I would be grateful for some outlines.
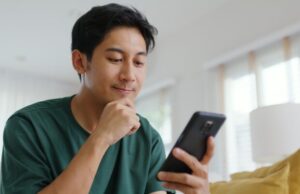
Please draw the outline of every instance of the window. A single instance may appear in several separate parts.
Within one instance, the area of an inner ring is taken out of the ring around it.
[[[152,126],[159,132],[166,147],[168,147],[172,141],[171,118],[171,107],[170,92],[168,88],[164,88],[157,91],[151,93],[138,99],[136,105],[137,105],[137,109],[140,114],[148,119]]]
[[[261,101],[261,105],[264,106],[283,103],[289,101],[288,80],[287,69],[283,51],[281,44],[277,43],[267,47],[255,53],[256,57],[256,65],[258,69],[258,76],[259,76],[258,80],[260,85]]]
[[[227,130],[226,135],[228,170],[229,173],[245,170],[253,170],[257,165],[252,159],[251,134],[249,119],[250,112],[259,106],[266,106],[276,104],[291,102],[300,102],[300,36],[295,36],[290,38],[285,38],[281,41],[274,43],[256,51],[250,52],[248,56],[244,56],[233,60],[225,64],[223,85],[224,83],[224,98],[225,110],[227,117]]]
[[[228,155],[228,172],[230,173],[238,171],[241,169],[254,168],[254,163],[252,162],[251,145],[249,122],[249,112],[256,107],[256,94],[255,89],[254,74],[249,72],[248,61],[243,59],[232,63],[231,65],[226,67],[225,74],[225,88],[224,86],[225,94],[224,93],[225,101],[225,110],[227,117],[227,132],[226,139],[227,137]]]

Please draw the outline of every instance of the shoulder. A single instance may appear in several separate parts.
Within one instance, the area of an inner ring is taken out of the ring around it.
[[[143,116],[140,114],[138,114],[139,118],[140,118],[141,128],[145,133],[150,134],[153,136],[157,137],[155,136],[157,136],[161,137],[160,136],[158,132],[151,124],[148,119]]]
[[[143,134],[143,136],[146,136],[150,144],[150,141],[152,146],[156,145],[160,145],[163,146],[163,142],[161,137],[157,130],[154,128],[148,120],[148,119],[139,114],[138,115],[140,119],[141,126],[138,133]]]
[[[4,131],[5,134],[15,133],[17,132],[24,131],[25,128],[28,132],[30,131],[46,121],[50,118],[54,118],[63,115],[59,113],[62,112],[66,112],[68,105],[68,104],[71,99],[71,97],[66,97],[64,98],[52,99],[38,102],[25,107],[17,111],[12,115],[9,117],[6,123]]]
[[[12,121],[14,121],[14,122],[19,119],[30,120],[33,122],[38,122],[44,120],[48,117],[51,117],[59,114],[60,113],[68,111],[72,97],[72,96],[68,97],[54,99],[51,99],[38,102],[27,106],[17,111],[13,114],[11,115],[7,121],[8,123]]]
[[[12,116],[12,117],[16,115],[26,115],[36,113],[46,112],[50,110],[60,109],[61,108],[65,108],[70,102],[72,98],[73,97],[65,97],[63,98],[51,99],[38,102],[35,103],[25,107],[15,112]]]

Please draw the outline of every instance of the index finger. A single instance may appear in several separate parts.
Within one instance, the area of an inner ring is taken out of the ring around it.
[[[215,149],[214,138],[211,136],[210,136],[207,141],[207,149],[205,154],[202,160],[201,159],[201,163],[204,165],[207,165],[213,156],[214,150]]]
[[[135,110],[135,106],[131,99],[127,98],[122,98],[116,101],[118,102]]]
[[[195,156],[191,155],[185,151],[180,148],[176,147],[172,152],[175,157],[176,158],[184,163],[191,169],[193,173],[203,175],[201,176],[205,176],[204,167],[200,162]]]

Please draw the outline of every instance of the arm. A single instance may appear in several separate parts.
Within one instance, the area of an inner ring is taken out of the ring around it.
[[[104,109],[96,129],[81,148],[76,156],[72,160],[64,171],[49,185],[39,192],[39,194],[71,194],[75,193],[80,194],[84,194],[89,193],[91,187],[99,165],[105,153],[109,146],[115,143],[128,134],[136,131],[140,125],[138,116],[137,116],[132,103],[127,99],[120,100],[109,103]]]
[[[31,194],[34,193],[50,194],[62,193],[67,194],[71,193],[82,194],[88,193],[90,189],[99,165],[108,147],[118,141],[127,134],[136,130],[139,126],[139,119],[136,115],[134,109],[123,105],[125,103],[121,101],[108,104],[103,111],[95,131],[90,136],[62,173],[56,177],[52,177],[52,172],[43,149],[40,144],[40,139],[36,132],[38,130],[27,115],[22,113],[17,114],[11,117],[7,122],[4,132],[3,154],[2,156],[0,193]]]
[[[88,139],[86,143],[82,146],[78,153],[72,160],[66,169],[49,185],[39,192],[39,194],[58,194],[62,193],[66,194],[77,193],[88,193],[90,189],[97,171],[99,165],[105,153],[109,146],[106,142],[97,137],[96,135],[92,134]]]
[[[192,174],[182,173],[160,172],[158,176],[163,181],[165,181],[164,186],[170,189],[178,190],[186,194],[196,193],[201,194],[209,194],[208,169],[208,165],[213,155],[214,145],[213,139],[211,136],[208,141],[208,146],[207,151],[202,161],[198,161],[195,157],[176,147],[172,152],[175,157],[183,162],[192,170]]]

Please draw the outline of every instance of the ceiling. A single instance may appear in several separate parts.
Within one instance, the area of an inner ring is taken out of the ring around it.
[[[292,0],[267,0],[263,1],[253,0],[184,0],[120,0],[115,2],[127,5],[132,5],[142,11],[148,17],[149,21],[159,29],[159,34],[157,38],[158,46],[150,61],[156,62],[162,60],[167,64],[168,51],[179,43],[183,47],[177,50],[187,55],[186,47],[191,45],[199,53],[197,57],[198,63],[202,64],[224,53],[242,46],[258,38],[268,35],[270,32],[294,23],[300,19],[300,1]],[[77,82],[77,77],[72,68],[70,56],[71,28],[78,17],[93,6],[108,3],[112,1],[80,0],[0,0],[0,67],[37,74],[73,83]]]

